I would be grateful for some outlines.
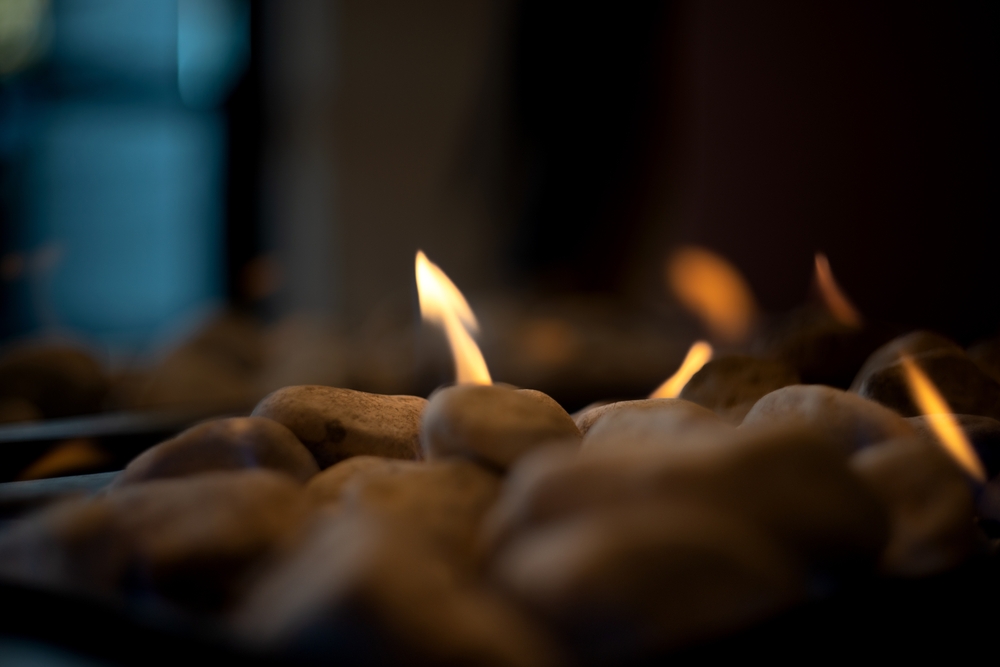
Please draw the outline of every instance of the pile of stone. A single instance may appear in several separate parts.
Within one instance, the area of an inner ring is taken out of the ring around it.
[[[141,454],[101,493],[58,503],[12,523],[0,536],[0,575],[7,579],[189,614],[224,628],[237,641],[264,652],[368,663],[522,665],[601,664],[648,657],[732,633],[866,577],[925,577],[995,550],[1000,513],[1000,399],[995,346],[966,351],[944,338],[920,332],[893,340],[870,355],[849,390],[802,384],[796,367],[748,356],[717,358],[696,374],[680,398],[624,401],[594,406],[572,416],[544,393],[501,385],[446,387],[425,398],[374,394],[322,386],[287,386],[262,399],[251,416],[205,422]],[[904,352],[921,365],[953,407],[990,476],[985,485],[970,479],[943,449],[907,394],[899,361]]]

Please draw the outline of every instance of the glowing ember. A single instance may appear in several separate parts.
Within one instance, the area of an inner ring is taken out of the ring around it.
[[[986,472],[977,454],[954,417],[950,408],[933,383],[914,361],[908,355],[903,355],[901,359],[912,398],[927,419],[938,440],[949,454],[974,478],[981,482],[986,481]]]
[[[698,316],[713,335],[725,341],[736,342],[743,340],[749,331],[756,310],[755,301],[749,287],[739,271],[723,258],[705,249],[694,247],[688,247],[675,252],[667,264],[667,277],[669,285],[682,304]]]
[[[674,398],[678,397],[686,384],[713,356],[713,350],[710,344],[699,340],[692,345],[678,370],[649,396],[652,398]]]
[[[815,253],[815,277],[822,298],[829,311],[837,321],[847,326],[859,328],[863,325],[863,320],[859,312],[845,295],[835,280],[827,257],[822,253]]]
[[[422,251],[417,251],[415,267],[421,314],[424,319],[443,328],[450,345],[456,369],[456,382],[460,384],[492,384],[491,377],[481,352],[472,337],[472,333],[478,332],[478,322],[464,297],[455,285],[439,267],[431,262]]]

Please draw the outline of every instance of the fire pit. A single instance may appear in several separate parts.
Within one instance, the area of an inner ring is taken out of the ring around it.
[[[207,421],[147,448],[119,472],[60,481],[20,482],[0,486],[0,498],[26,497],[0,533],[0,567],[5,595],[3,629],[126,663],[174,662],[194,657],[281,664],[326,662],[523,665],[634,664],[759,656],[924,656],[928,650],[986,649],[1000,578],[996,557],[1000,504],[1000,386],[983,359],[936,335],[921,332],[872,342],[869,326],[837,286],[826,257],[816,256],[816,276],[823,304],[776,325],[763,321],[737,272],[706,250],[676,255],[667,276],[714,340],[695,342],[680,368],[647,398],[599,402],[572,414],[542,391],[495,383],[474,338],[479,324],[463,295],[440,269],[419,252],[416,267],[422,317],[443,329],[453,354],[456,382],[423,397],[386,395],[322,386],[285,387],[264,398],[249,415]],[[841,387],[815,383],[815,377],[846,378]]]

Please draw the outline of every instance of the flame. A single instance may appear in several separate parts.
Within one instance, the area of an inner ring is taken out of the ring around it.
[[[901,355],[901,361],[912,398],[926,417],[931,428],[944,448],[956,461],[964,469],[974,478],[981,482],[986,482],[986,473],[982,463],[968,439],[955,419],[949,406],[930,379],[908,355]]]
[[[722,257],[706,249],[695,247],[686,247],[674,253],[667,264],[667,281],[680,302],[699,317],[714,336],[729,342],[737,342],[744,339],[749,331],[756,309],[755,301],[749,286],[738,270]]]
[[[838,322],[850,327],[859,328],[864,324],[860,313],[845,295],[835,280],[828,259],[824,253],[815,253],[815,275],[820,294],[829,311]]]
[[[678,370],[649,396],[652,398],[674,398],[678,397],[688,382],[713,356],[713,350],[710,344],[704,341],[697,341],[692,345]]]
[[[471,335],[479,330],[478,323],[467,301],[455,285],[439,267],[430,261],[422,251],[416,253],[415,267],[421,314],[424,319],[443,328],[451,348],[456,370],[456,382],[460,384],[492,384],[491,377],[482,354]]]

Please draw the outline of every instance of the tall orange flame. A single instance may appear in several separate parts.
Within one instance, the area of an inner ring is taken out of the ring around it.
[[[815,253],[815,275],[820,294],[829,311],[837,321],[847,326],[859,328],[864,324],[860,313],[846,296],[835,280],[828,259],[824,253]]]
[[[927,419],[938,440],[944,448],[969,475],[981,482],[986,482],[986,472],[980,459],[953,415],[950,407],[930,379],[908,355],[902,355],[901,361],[912,398]]]
[[[467,301],[455,285],[439,267],[430,261],[422,251],[416,253],[415,268],[421,314],[424,319],[443,328],[451,348],[456,370],[456,382],[460,384],[492,384],[491,377],[481,352],[472,337],[472,333],[478,332],[478,323]]]
[[[713,350],[710,344],[704,341],[697,341],[692,345],[678,370],[650,395],[650,398],[675,398],[679,396],[686,385],[690,380],[713,356]]]
[[[744,339],[748,333],[756,310],[755,300],[747,283],[738,270],[722,257],[705,249],[691,246],[676,251],[667,263],[667,278],[669,286],[683,305],[696,314],[715,337],[728,342],[738,342]]]

